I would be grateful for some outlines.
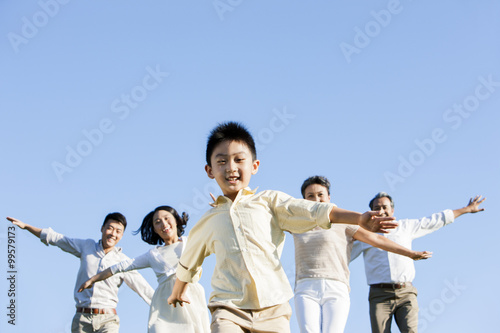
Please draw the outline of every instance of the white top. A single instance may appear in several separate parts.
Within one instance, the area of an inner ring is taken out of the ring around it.
[[[350,261],[351,251],[354,241],[353,236],[360,227],[356,225],[338,224],[334,224],[330,229],[326,230],[318,227],[310,231],[300,234],[293,234],[295,249],[296,282],[301,279],[310,278],[320,278],[336,280],[345,283],[349,288],[349,272],[348,265]]]
[[[159,285],[171,276],[175,274],[179,259],[184,249],[188,239],[182,235],[181,241],[168,246],[160,245],[161,246],[156,246],[147,252],[133,259],[129,259],[114,265],[110,267],[113,274],[135,270],[149,267],[153,269],[157,277]]]
[[[412,282],[415,277],[415,269],[413,260],[408,257],[388,252],[359,241],[355,241],[351,256],[353,260],[363,252],[366,276],[368,285],[382,283],[391,283]],[[428,234],[454,221],[454,215],[452,210],[446,210],[421,219],[410,219],[398,220],[399,226],[388,233],[382,235],[395,242],[411,250],[413,240]]]
[[[165,246],[156,246],[149,251],[138,257],[124,261],[115,265],[110,268],[113,274],[121,272],[149,267],[153,269],[158,279],[158,286],[153,297],[151,305],[148,326],[148,333],[182,332],[183,333],[206,333],[210,332],[210,324],[208,311],[204,289],[199,283],[189,283],[186,296],[192,303],[175,307],[168,305],[167,300],[171,294],[175,283],[176,277],[175,272],[181,255],[187,242],[187,238],[182,236],[181,241]]]
[[[116,308],[118,300],[118,289],[121,285],[124,282],[150,305],[154,290],[142,276],[137,272],[131,272],[115,275],[104,281],[94,284],[93,288],[86,289],[80,293],[77,292],[80,286],[86,281],[96,274],[117,263],[129,259],[126,255],[121,252],[121,248],[115,247],[106,254],[102,247],[101,241],[97,242],[91,239],[79,239],[69,238],[52,230],[51,228],[42,229],[40,239],[44,244],[57,246],[64,251],[74,255],[80,259],[80,267],[77,276],[74,292],[74,297],[77,307],[106,308]]]

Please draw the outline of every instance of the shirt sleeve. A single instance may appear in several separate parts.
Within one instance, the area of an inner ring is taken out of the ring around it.
[[[364,243],[360,241],[356,240],[353,242],[353,246],[352,248],[350,262],[351,262],[354,260],[363,253],[364,246],[363,245]]]
[[[149,267],[151,267],[149,257],[149,252],[147,252],[142,255],[137,257],[133,259],[128,259],[114,265],[110,267],[112,274],[114,274],[122,272],[127,272],[133,270],[141,269]]]
[[[202,266],[204,259],[212,253],[207,244],[207,240],[211,238],[212,229],[207,222],[209,213],[206,213],[193,227],[190,231],[188,239],[189,239],[179,260],[179,264],[176,270],[176,277],[183,282],[193,283],[198,281],[201,276]]]
[[[294,233],[302,233],[310,230],[319,225],[322,229],[327,229],[331,228],[331,223],[329,217],[331,210],[337,205],[330,203],[315,202],[303,199],[297,199],[281,192],[277,192],[271,203],[271,208],[274,212],[274,215],[278,221],[282,230],[288,231]]]
[[[69,253],[79,258],[80,258],[86,243],[90,240],[76,239],[67,237],[61,234],[56,232],[50,228],[45,228],[47,229],[42,229],[40,237],[41,242],[48,246],[49,245],[53,245],[58,247],[64,251]],[[95,243],[92,239],[93,245]]]
[[[411,232],[413,240],[414,239],[424,236],[433,232],[444,226],[453,222],[454,220],[454,216],[453,211],[448,209],[442,212],[433,214],[431,216],[422,218],[417,220],[406,220],[402,223],[405,229]]]
[[[110,267],[114,275],[119,269],[125,269],[121,272],[124,272],[123,277],[124,282],[134,291],[149,305],[151,305],[151,301],[154,293],[154,290],[141,274],[134,270],[137,269],[148,267],[146,261],[149,262],[146,257],[148,253],[146,253],[134,259],[128,259]]]

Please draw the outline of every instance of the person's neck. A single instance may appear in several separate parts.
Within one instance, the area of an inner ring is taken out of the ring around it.
[[[113,250],[114,248],[114,246],[111,247],[103,248],[104,253],[106,254]]]
[[[164,243],[164,246],[168,246],[180,241],[181,241],[180,237],[178,237],[174,239],[164,240],[163,239]]]

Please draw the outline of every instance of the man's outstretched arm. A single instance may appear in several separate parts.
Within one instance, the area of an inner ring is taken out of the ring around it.
[[[40,228],[29,225],[17,219],[10,217],[6,217],[6,219],[13,223],[15,225],[22,229],[28,230],[31,233],[37,237],[40,238],[42,229]]]
[[[483,198],[481,197],[483,196],[479,195],[474,198],[470,198],[468,205],[462,208],[453,210],[454,216],[456,218],[464,214],[469,213],[476,213],[482,211],[484,211],[484,208],[479,208],[479,205],[487,198]]]

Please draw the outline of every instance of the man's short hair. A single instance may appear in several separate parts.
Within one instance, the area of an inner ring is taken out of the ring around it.
[[[109,221],[107,220],[112,220],[116,221],[120,223],[124,226],[124,230],[125,230],[127,225],[127,221],[124,215],[118,212],[113,212],[115,213],[110,213],[106,216],[102,225],[102,227]]]
[[[369,202],[369,206],[372,211],[373,209],[373,203],[376,199],[385,197],[389,199],[391,203],[391,207],[394,208],[394,204],[393,200],[391,196],[385,192],[378,192],[380,193],[376,194],[374,198]]]
[[[329,180],[325,177],[316,175],[308,178],[304,181],[301,187],[301,193],[304,199],[305,197],[305,191],[307,187],[313,184],[318,184],[325,187],[327,190],[328,195],[330,195],[330,184]]]
[[[257,157],[254,139],[250,133],[242,124],[235,122],[225,122],[220,124],[212,130],[207,141],[206,158],[207,165],[211,167],[211,156],[217,145],[225,141],[237,141],[242,143],[246,145],[249,149],[252,154],[253,161],[257,159]]]

